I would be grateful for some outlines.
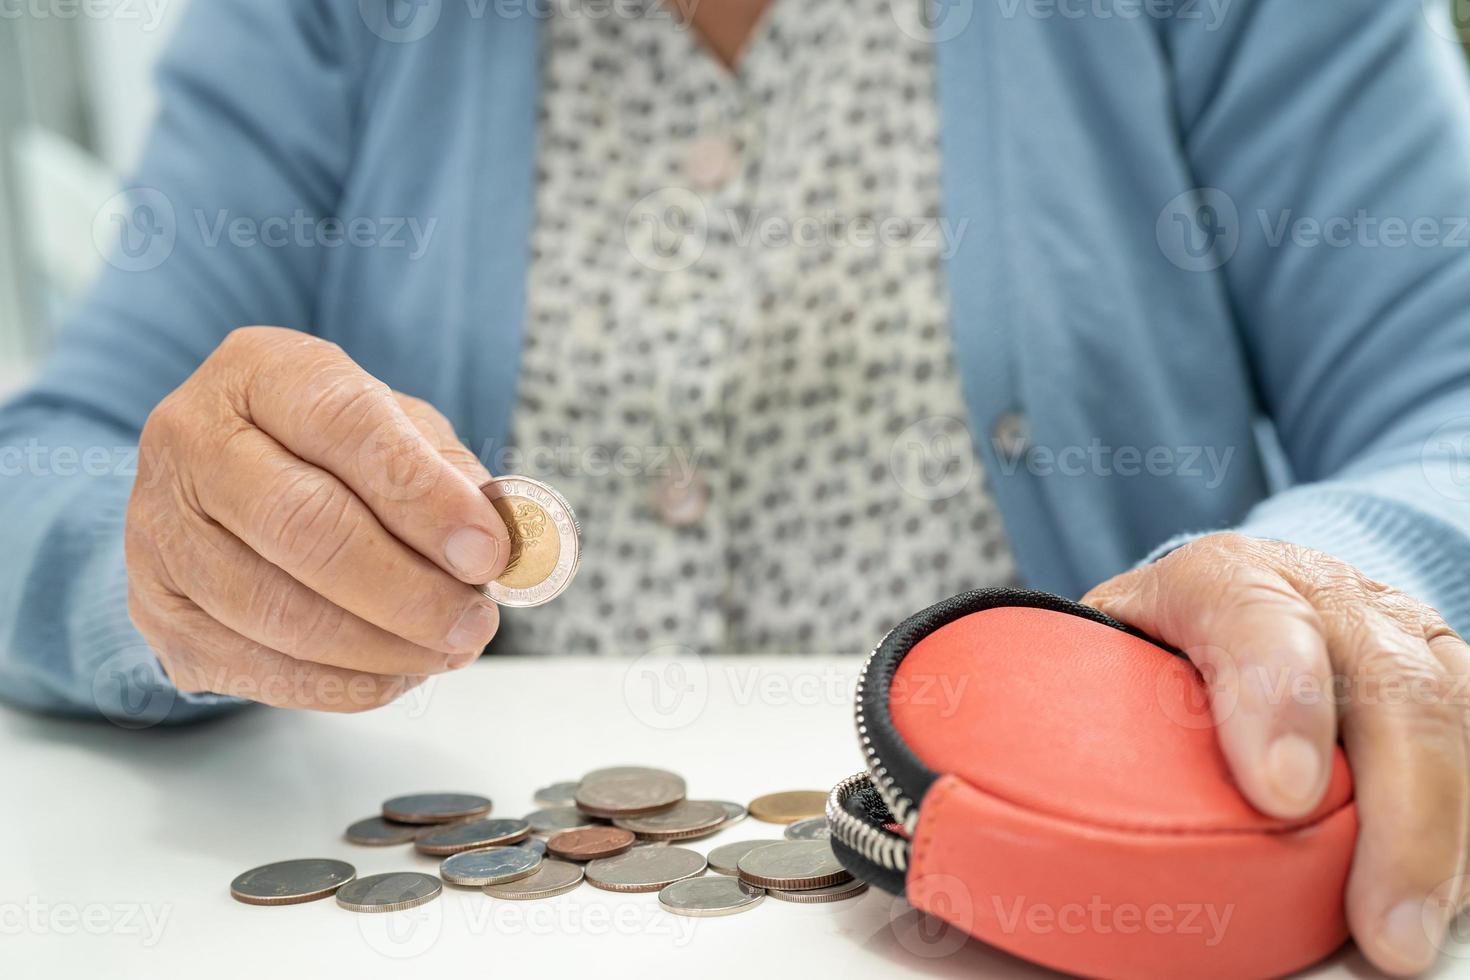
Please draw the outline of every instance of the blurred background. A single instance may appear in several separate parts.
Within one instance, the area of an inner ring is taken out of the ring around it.
[[[114,191],[119,178],[133,167],[156,107],[151,75],[153,65],[188,0],[0,0],[0,397],[24,382],[58,319],[90,279],[101,259],[93,244],[92,223],[99,207]]]
[[[87,284],[101,258],[93,242],[92,225],[98,210],[135,162],[156,107],[151,68],[189,0],[0,0],[0,398],[24,382],[59,318]],[[1443,5],[1461,38],[1470,39],[1470,0],[1423,0],[1426,6]]]

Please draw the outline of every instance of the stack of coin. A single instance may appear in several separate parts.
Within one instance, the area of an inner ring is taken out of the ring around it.
[[[358,878],[351,863],[328,859],[299,859],[253,868],[231,882],[231,894],[241,902],[260,905],[296,904],[335,895],[339,906],[354,912],[384,912],[412,908],[438,898],[445,883],[479,889],[492,898],[513,901],[547,899],[570,892],[584,881],[603,890],[626,893],[657,892],[660,906],[675,914],[703,917],[734,914],[756,907],[766,895],[785,902],[822,903],[858,896],[867,888],[843,870],[832,853],[816,790],[772,793],[750,802],[748,812],[754,819],[785,825],[785,838],[728,842],[702,854],[686,845],[729,827],[747,815],[747,806],[725,800],[687,800],[685,780],[673,772],[638,765],[596,769],[580,779],[553,783],[535,792],[538,808],[523,819],[490,818],[491,799],[472,793],[434,792],[395,797],[383,803],[380,814],[357,821],[346,829],[346,840],[364,846],[412,845],[417,852],[442,858],[437,876],[409,870]]]

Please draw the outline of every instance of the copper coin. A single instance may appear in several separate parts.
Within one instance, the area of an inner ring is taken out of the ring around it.
[[[453,825],[425,835],[416,840],[415,847],[419,852],[430,855],[442,856],[468,850],[512,844],[530,836],[530,825],[524,820],[502,818],[478,820]]]
[[[685,798],[685,781],[677,775],[663,770],[643,767],[614,767],[588,773],[579,785],[576,796],[576,806],[587,814],[607,818],[639,815],[667,809]]]
[[[401,823],[422,824],[443,823],[486,815],[492,810],[491,799],[473,794],[436,792],[409,795],[392,798],[382,805],[382,815],[385,819]]]
[[[628,850],[637,838],[631,831],[615,827],[590,827],[562,832],[550,838],[547,843],[548,850],[556,857],[577,861],[587,861],[614,856]]]
[[[556,491],[547,485],[525,477],[508,476],[495,479],[480,488],[503,519],[509,533],[511,552],[506,569],[499,578],[480,587],[481,593],[498,604],[513,607],[539,606],[550,601],[566,589],[575,575],[580,561],[580,527],[568,502]]]
[[[764,822],[787,824],[806,818],[824,816],[828,793],[821,791],[786,791],[762,796],[752,801],[748,806],[749,815]]]
[[[727,810],[718,802],[683,800],[666,809],[654,813],[614,818],[614,825],[637,834],[641,838],[651,840],[676,840],[702,836],[720,829],[727,822]]]

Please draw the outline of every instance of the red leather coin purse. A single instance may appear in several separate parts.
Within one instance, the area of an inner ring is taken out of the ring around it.
[[[1339,749],[1322,806],[1304,819],[1286,822],[1255,811],[1236,788],[1218,746],[1203,681],[1190,662],[1090,607],[1044,593],[989,589],[940,602],[899,625],[878,646],[863,669],[856,700],[857,727],[868,770],[837,785],[826,807],[835,851],[849,871],[998,948],[1058,970],[1104,978],[1248,978],[1287,975],[1329,954],[1347,938],[1343,898],[1357,827],[1349,769]]]

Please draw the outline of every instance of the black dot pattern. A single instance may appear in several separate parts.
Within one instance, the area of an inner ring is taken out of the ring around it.
[[[651,0],[640,17],[591,16],[577,3],[562,8],[547,24],[528,320],[510,466],[557,485],[577,509],[584,530],[580,578],[553,608],[505,611],[507,644],[526,652],[638,654],[666,646],[711,653],[867,652],[892,625],[918,609],[962,590],[1015,582],[1013,558],[972,441],[952,352],[944,260],[957,234],[982,234],[940,220],[940,161],[932,45],[899,31],[890,5],[924,0],[776,0],[733,73],[711,57],[693,31]]]

